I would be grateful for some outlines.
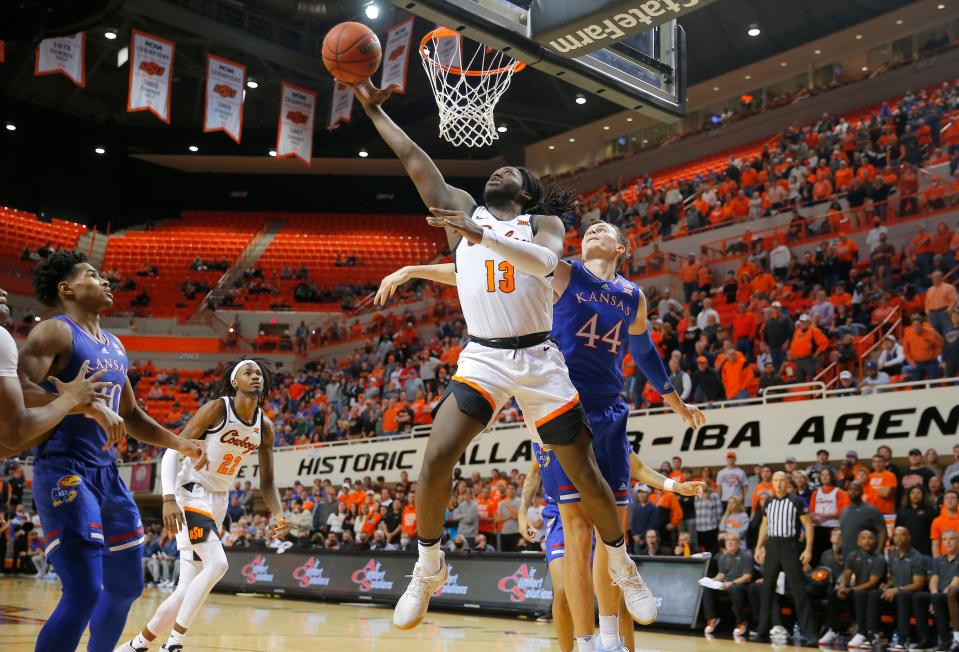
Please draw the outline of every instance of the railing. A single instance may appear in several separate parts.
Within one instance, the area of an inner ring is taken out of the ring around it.
[[[876,337],[875,341],[864,351],[859,355],[858,364],[858,378],[862,379],[865,363],[869,357],[882,343],[884,339],[895,331],[896,338],[901,340],[903,324],[903,319],[901,307],[897,306],[894,311],[889,314],[873,330],[866,334],[863,338],[874,336]],[[889,328],[884,332],[880,333],[881,329],[888,324]]]

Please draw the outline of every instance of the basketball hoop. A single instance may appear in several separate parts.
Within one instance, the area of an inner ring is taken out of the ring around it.
[[[439,132],[441,137],[456,146],[480,147],[492,144],[499,137],[494,120],[494,109],[501,96],[508,89],[513,73],[521,70],[527,65],[499,51],[479,45],[467,65],[463,65],[463,35],[442,26],[426,34],[421,41],[420,50],[425,70],[429,78],[439,111]]]

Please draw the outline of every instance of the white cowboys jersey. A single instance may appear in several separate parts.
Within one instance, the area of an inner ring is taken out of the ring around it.
[[[550,278],[533,276],[517,269],[502,257],[482,245],[473,245],[464,238],[459,243],[455,252],[457,291],[469,334],[481,338],[515,337],[552,330],[553,318],[552,294]],[[530,215],[520,215],[509,221],[499,220],[483,206],[477,206],[471,217],[476,224],[504,236],[527,242],[534,241]]]
[[[190,458],[185,458],[177,477],[177,487],[192,482],[198,483],[211,492],[226,492],[232,489],[236,475],[242,465],[245,458],[258,449],[261,441],[262,413],[258,407],[251,423],[244,422],[234,411],[232,397],[220,397],[225,406],[225,417],[224,422],[205,433],[204,439],[207,443],[206,452],[209,464],[201,470],[196,470],[194,460]]]

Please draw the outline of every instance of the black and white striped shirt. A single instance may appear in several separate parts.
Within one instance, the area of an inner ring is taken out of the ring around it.
[[[803,501],[795,495],[788,494],[781,498],[771,497],[765,506],[765,513],[767,520],[767,537],[797,539],[801,530],[800,517],[808,511]]]

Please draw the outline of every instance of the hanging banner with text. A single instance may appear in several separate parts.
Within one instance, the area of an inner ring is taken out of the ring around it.
[[[46,39],[42,40],[36,50],[35,68],[34,76],[54,74],[61,74],[67,77],[76,85],[80,87],[85,87],[85,32],[80,32],[72,35]]]
[[[284,81],[281,85],[281,102],[276,150],[277,158],[294,157],[298,158],[308,165],[311,165],[314,121],[315,115],[316,93]]]
[[[339,82],[334,82],[334,88],[332,96],[330,116],[327,128],[331,130],[336,128],[342,123],[348,123],[351,119],[354,95],[350,87]]]
[[[128,102],[128,112],[149,110],[161,120],[169,124],[170,118],[171,83],[175,44],[171,41],[133,29],[132,34]]]
[[[405,93],[409,62],[409,53],[413,29],[414,17],[412,16],[389,28],[382,65],[381,88],[386,88],[393,84],[397,86],[394,92]]]
[[[204,132],[225,131],[238,145],[241,140],[243,112],[243,93],[247,68],[243,65],[208,53],[204,123]]]
[[[679,417],[671,414],[629,417],[627,428],[629,438],[642,459],[655,468],[674,455],[680,456],[687,467],[722,466],[727,450],[736,450],[740,466],[762,463],[781,464],[787,456],[795,456],[800,462],[815,461],[817,449],[826,449],[834,459],[842,459],[848,449],[857,449],[861,457],[869,457],[881,443],[891,447],[895,456],[904,456],[914,446],[948,452],[959,439],[959,390],[952,385],[937,388],[876,394],[703,410],[708,423],[696,431],[686,428]],[[328,479],[337,485],[347,478],[383,476],[387,482],[397,482],[403,470],[414,480],[419,476],[428,438],[416,437],[362,441],[333,446],[276,451],[274,460],[275,476],[282,487],[291,486],[296,479],[309,486],[314,478]],[[523,424],[512,424],[487,431],[475,439],[459,462],[464,478],[476,471],[488,478],[492,469],[527,471],[531,458],[529,433]],[[252,480],[257,487],[258,467],[254,457],[239,469],[237,480]]]

